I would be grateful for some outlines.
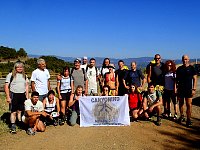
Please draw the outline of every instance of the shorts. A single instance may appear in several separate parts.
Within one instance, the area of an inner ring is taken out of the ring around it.
[[[68,93],[61,93],[62,99],[59,100],[61,101],[65,101],[63,100],[68,101],[70,100],[70,98],[71,92],[66,92]]]
[[[176,95],[173,90],[166,90],[165,88],[163,95],[164,102],[165,101],[170,103],[172,99],[173,104],[177,104],[177,100]]]
[[[192,89],[182,89],[184,90],[178,89],[177,94],[178,97],[181,98],[192,98]]]
[[[45,98],[47,97],[47,94],[43,94],[45,95],[39,95],[39,99],[42,103],[44,99]]]
[[[11,100],[12,98],[11,103],[11,112],[16,112],[17,110],[22,111],[24,110],[24,103],[27,98],[26,97],[25,93],[11,93]]]

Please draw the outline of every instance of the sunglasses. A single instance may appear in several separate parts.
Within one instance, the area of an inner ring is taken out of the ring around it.
[[[162,59],[160,58],[153,58],[156,60]]]

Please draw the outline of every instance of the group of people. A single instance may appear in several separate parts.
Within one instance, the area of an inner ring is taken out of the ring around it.
[[[118,69],[116,70],[114,65],[110,63],[110,58],[105,58],[100,69],[96,68],[96,61],[93,57],[88,62],[87,57],[83,57],[83,61],[80,58],[74,59],[74,68],[64,67],[62,72],[57,77],[57,82],[56,93],[51,88],[49,80],[50,76],[49,72],[46,68],[46,64],[45,60],[40,58],[37,60],[38,68],[32,72],[31,79],[31,96],[29,99],[29,80],[25,74],[24,65],[22,62],[16,62],[12,72],[7,75],[5,85],[5,90],[7,102],[10,104],[10,109],[11,113],[10,120],[11,124],[10,129],[10,133],[16,133],[16,122],[20,127],[23,123],[28,127],[26,132],[30,135],[34,135],[36,131],[44,131],[47,124],[59,125],[57,124],[64,125],[66,119],[71,126],[75,125],[80,115],[79,106],[79,98],[83,96],[99,96],[123,96],[128,94],[130,116],[135,120],[142,118],[146,120],[150,120],[152,115],[157,114],[157,119],[156,124],[161,126],[161,116],[168,118],[172,116],[170,108],[171,100],[172,100],[174,107],[174,114],[173,118],[181,123],[181,122],[185,121],[183,110],[184,100],[185,98],[187,109],[186,113],[187,117],[186,124],[189,128],[192,124],[191,120],[192,102],[192,98],[195,93],[197,85],[197,75],[193,66],[189,65],[189,57],[183,54],[182,59],[183,65],[177,68],[173,60],[167,60],[165,63],[161,62],[161,56],[157,53],[152,61],[146,66],[146,77],[140,69],[137,68],[137,64],[135,61],[131,62],[131,68],[129,71],[123,60],[118,60]],[[180,116],[178,119],[178,104],[179,102]],[[162,114],[162,105],[164,107],[164,111]],[[148,84],[147,90],[144,86]]]

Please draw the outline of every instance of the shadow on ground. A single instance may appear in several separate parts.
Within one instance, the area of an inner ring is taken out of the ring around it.
[[[177,128],[178,130],[178,132],[164,131],[158,131],[159,133],[168,136],[166,137],[170,137],[163,143],[163,147],[165,147],[167,149],[176,149],[177,147],[177,145],[182,145],[178,148],[181,149],[200,149],[200,128],[199,123],[200,119],[196,118],[191,118],[196,122],[191,128],[187,128],[184,124],[182,125],[174,126],[172,125],[173,128]],[[175,138],[178,142],[176,142],[174,140]],[[186,131],[184,132],[180,131],[182,130]]]
[[[200,95],[199,97],[193,98],[192,104],[196,106],[200,106]]]

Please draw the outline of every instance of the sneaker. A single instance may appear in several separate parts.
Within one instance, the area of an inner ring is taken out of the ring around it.
[[[178,123],[182,124],[180,123],[185,122],[185,119],[183,115],[181,115],[178,120]]]
[[[178,115],[176,114],[175,113],[173,119],[176,120],[178,119]]]
[[[168,116],[170,119],[172,116],[171,111]]]
[[[54,119],[53,125],[56,126],[58,125],[58,122],[55,120]]]
[[[59,121],[59,125],[61,125],[61,126],[65,124],[63,123],[65,123],[63,119],[60,119]]]
[[[189,128],[190,127],[192,127],[192,123],[191,120],[187,120],[186,122],[186,126]]]
[[[161,123],[161,119],[162,118],[158,117],[156,123],[157,126],[161,126],[162,122]]]
[[[12,124],[10,129],[10,133],[15,134],[16,134],[16,124]]]
[[[27,128],[29,129],[25,132],[29,135],[35,135],[35,132],[31,129],[33,128]]]

